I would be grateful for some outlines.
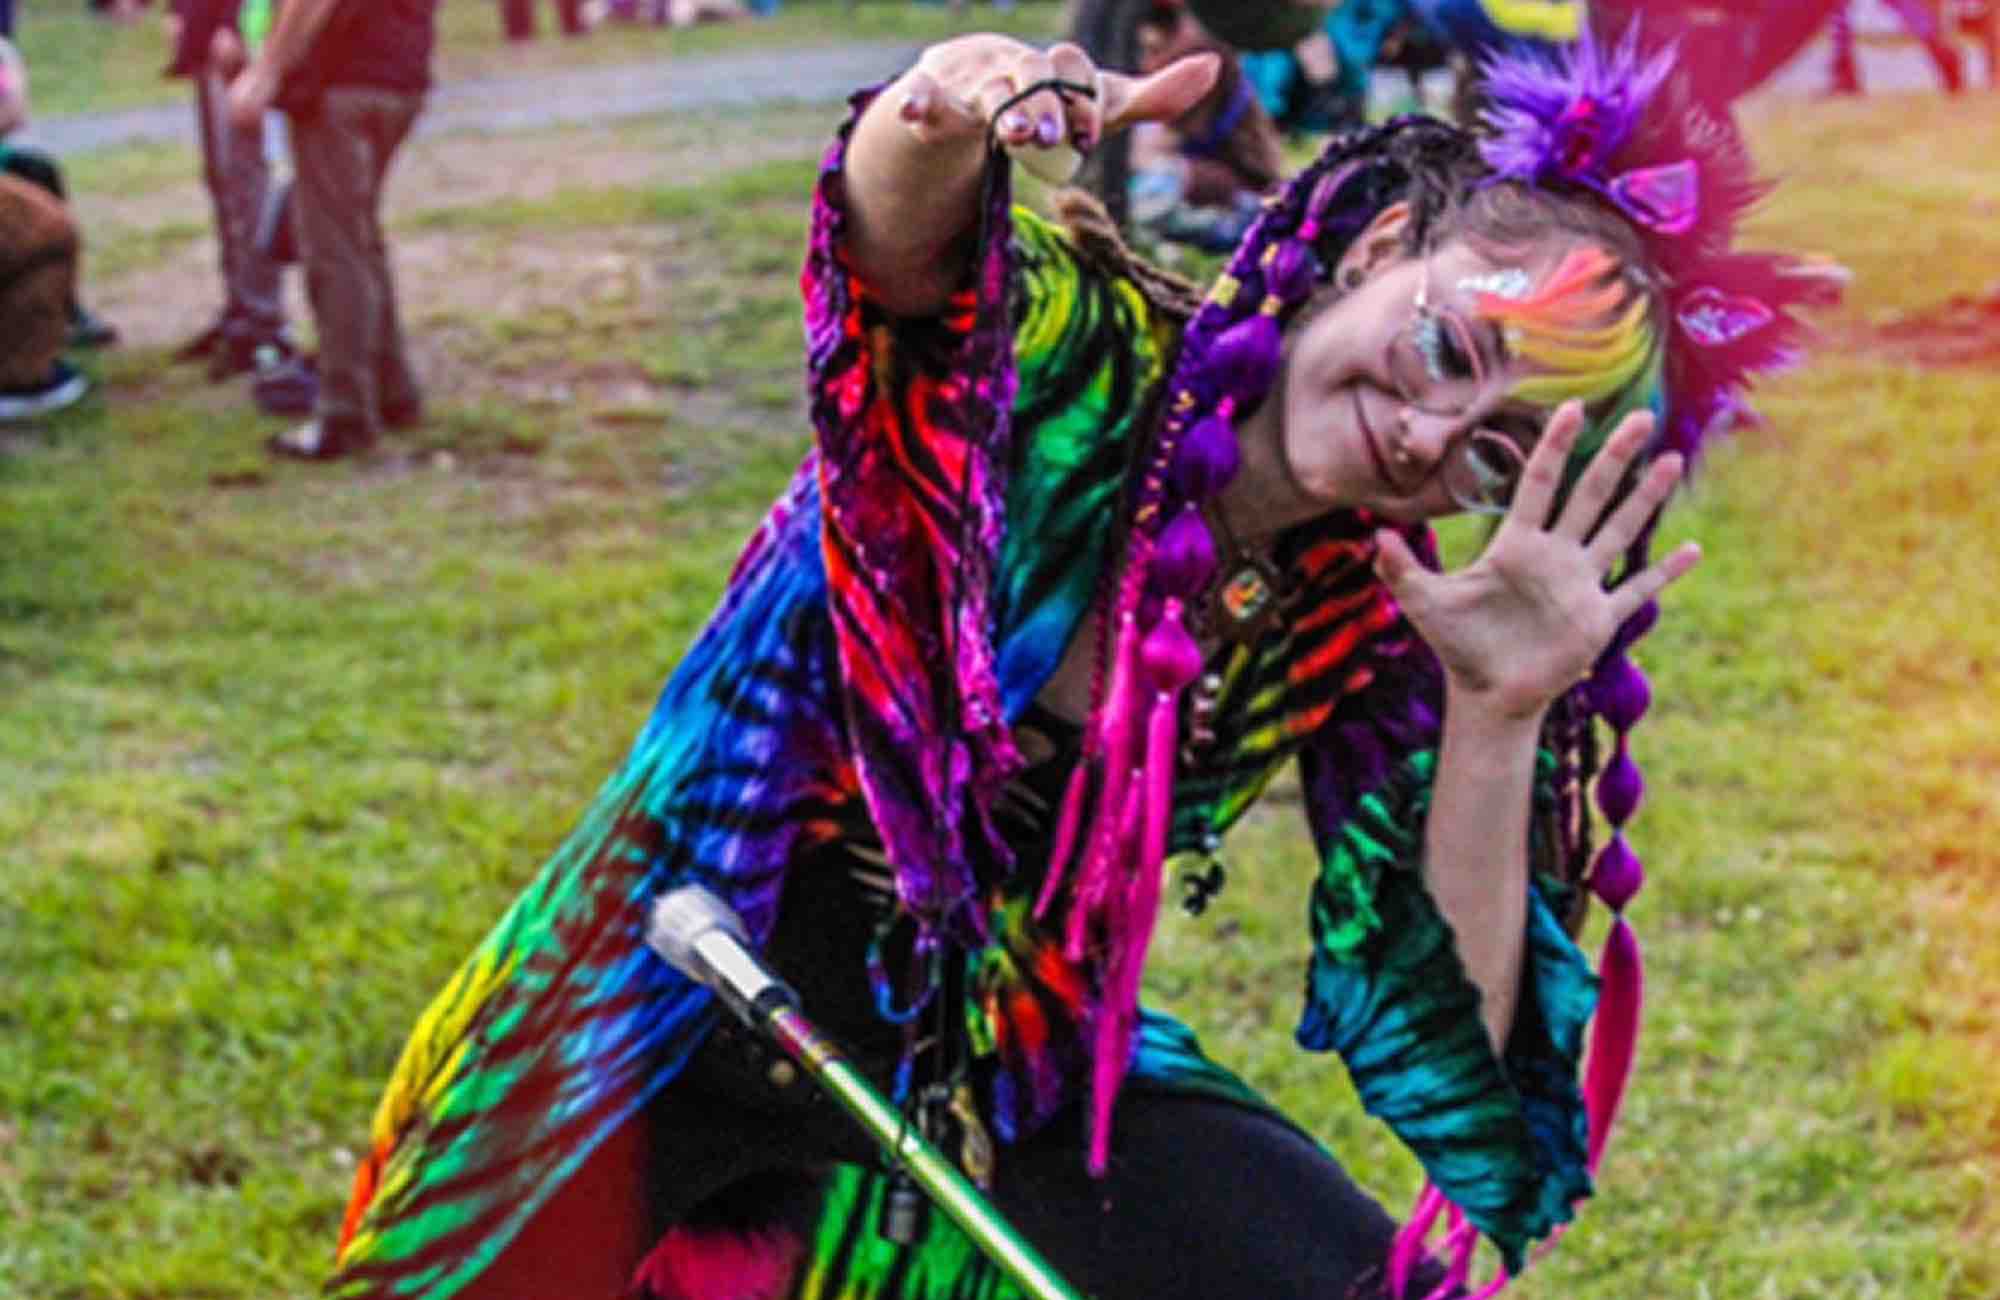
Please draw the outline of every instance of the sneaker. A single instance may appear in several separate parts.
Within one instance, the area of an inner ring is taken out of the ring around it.
[[[313,461],[327,461],[365,452],[374,446],[375,437],[363,429],[323,421],[316,418],[267,440],[266,446],[271,453],[282,458]]]
[[[226,320],[218,319],[192,338],[175,349],[170,358],[177,363],[186,363],[211,358],[221,345],[226,332]]]
[[[286,349],[265,354],[265,363],[257,367],[252,386],[253,398],[260,409],[269,414],[284,416],[309,416],[316,407],[320,388],[315,358],[297,355]]]
[[[211,382],[221,382],[242,374],[260,372],[293,358],[296,350],[283,334],[265,336],[238,334],[225,331],[209,356],[208,376]]]
[[[71,310],[71,321],[68,345],[73,348],[99,348],[114,345],[120,337],[116,328],[79,304],[73,304]]]
[[[53,363],[48,378],[40,384],[26,389],[0,389],[0,421],[25,420],[66,408],[81,399],[89,389],[89,382],[86,376],[66,362],[58,360]]]

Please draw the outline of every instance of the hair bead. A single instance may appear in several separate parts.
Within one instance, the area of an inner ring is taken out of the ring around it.
[[[1613,835],[1600,852],[1591,873],[1590,882],[1593,893],[1615,911],[1622,911],[1644,884],[1643,865],[1621,832]]]
[[[1140,670],[1147,684],[1157,692],[1171,695],[1184,687],[1200,674],[1202,663],[1200,648],[1184,625],[1179,601],[1169,597],[1161,618],[1147,635],[1140,652]]]
[[[1643,780],[1636,764],[1631,757],[1625,736],[1621,732],[1614,758],[1597,780],[1596,793],[1598,807],[1614,826],[1621,826],[1628,821],[1636,810],[1643,795]]]
[[[1184,507],[1163,532],[1155,552],[1150,576],[1161,593],[1167,597],[1191,600],[1205,588],[1218,564],[1213,540],[1199,509],[1191,504]]]
[[[1258,401],[1268,392],[1276,378],[1282,354],[1282,333],[1278,320],[1260,312],[1223,330],[1214,341],[1208,359],[1210,372],[1216,383],[1228,393],[1246,402]]]
[[[1263,309],[1268,313],[1273,312],[1272,301],[1276,300],[1280,308],[1300,302],[1310,295],[1318,273],[1317,259],[1307,244],[1296,240],[1288,240],[1272,247],[1265,256],[1265,280],[1266,298]]]
[[[1196,422],[1183,437],[1176,449],[1170,472],[1173,487],[1186,500],[1197,503],[1204,502],[1216,495],[1234,478],[1239,469],[1241,457],[1236,432],[1226,415],[1219,411]]]
[[[1650,686],[1643,672],[1627,657],[1622,654],[1602,665],[1592,678],[1590,685],[1591,702],[1596,712],[1602,716],[1619,732],[1627,732],[1643,717],[1651,702]]]
[[[1656,625],[1660,611],[1657,600],[1649,600],[1643,604],[1620,626],[1606,650],[1604,657],[1609,658],[1622,655],[1646,635]]]

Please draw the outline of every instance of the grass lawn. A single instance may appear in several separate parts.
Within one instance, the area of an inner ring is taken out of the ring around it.
[[[741,24],[710,24],[679,30],[607,21],[581,40],[562,38],[555,29],[554,5],[537,0],[538,41],[511,45],[502,37],[496,0],[441,0],[436,74],[443,84],[561,69],[756,48],[779,50],[846,41],[897,41],[916,45],[966,30],[1006,30],[1042,39],[1060,31],[1060,6],[1039,0],[1003,14],[982,3],[955,15],[945,7],[900,0],[785,0],[777,15]],[[20,18],[16,40],[30,66],[34,107],[38,117],[122,109],[189,100],[187,83],[161,78],[171,48],[156,6],[133,23],[112,23],[96,18],[78,3],[34,4]]]
[[[560,838],[642,722],[661,680],[712,604],[728,561],[803,447],[794,276],[814,156],[832,107],[531,134],[458,152],[461,202],[440,208],[399,187],[395,232],[406,306],[433,395],[432,424],[363,464],[273,465],[256,448],[278,426],[165,358],[170,304],[213,294],[187,158],[150,150],[104,155],[77,172],[94,226],[93,292],[133,328],[134,345],[89,362],[101,388],[81,409],[0,436],[0,1295],[69,1300],[306,1296],[324,1269],[375,1098],[415,1013]],[[1993,678],[2000,670],[1998,377],[1988,369],[1923,369],[1882,339],[1896,315],[2000,279],[2000,120],[1993,99],[1760,106],[1748,122],[1761,157],[1791,181],[1759,222],[1765,236],[1827,251],[1858,271],[1850,305],[1826,317],[1822,361],[1767,388],[1769,423],[1721,449],[1668,532],[1700,538],[1709,556],[1641,651],[1660,702],[1637,740],[1652,796],[1633,829],[1654,883],[1632,911],[1652,960],[1643,1060],[1597,1201],[1516,1293],[1526,1297],[1974,1300],[2000,1293],[2000,1030]],[[1308,859],[1295,805],[1280,791],[1231,840],[1232,884],[1203,920],[1166,919],[1149,987],[1400,1207],[1416,1187],[1414,1168],[1355,1107],[1334,1063],[1293,1050]],[[546,192],[509,190],[509,153],[564,156],[567,179]],[[707,160],[648,171],[619,150]]]

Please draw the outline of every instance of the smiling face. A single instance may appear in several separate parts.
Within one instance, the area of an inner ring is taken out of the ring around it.
[[[1544,413],[1508,396],[1527,374],[1526,364],[1509,354],[1498,326],[1477,313],[1477,296],[1465,283],[1509,270],[1487,261],[1463,242],[1451,242],[1424,259],[1401,258],[1369,274],[1360,286],[1316,314],[1288,339],[1282,388],[1282,460],[1296,486],[1321,507],[1360,507],[1405,522],[1458,512],[1442,467],[1474,433],[1502,436],[1525,449],[1539,432]]]
[[[1276,416],[1276,458],[1295,493],[1316,509],[1359,507],[1405,523],[1457,513],[1478,502],[1504,506],[1507,484],[1560,401],[1576,396],[1593,405],[1593,423],[1602,426],[1647,402],[1658,357],[1645,299],[1628,285],[1608,253],[1571,235],[1554,234],[1512,256],[1489,251],[1459,237],[1418,258],[1400,246],[1406,214],[1392,208],[1356,240],[1335,279],[1361,281],[1290,331]]]

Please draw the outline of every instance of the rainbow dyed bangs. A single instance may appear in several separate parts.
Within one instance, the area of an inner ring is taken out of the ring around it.
[[[1664,352],[1659,335],[1648,315],[1648,300],[1620,275],[1618,263],[1600,247],[1583,243],[1570,250],[1538,286],[1518,298],[1491,291],[1477,295],[1476,311],[1501,326],[1511,353],[1526,362],[1530,371],[1509,396],[1547,411],[1573,398],[1584,401],[1590,422],[1576,449],[1577,458],[1589,459],[1626,414],[1650,408],[1664,427]]]

